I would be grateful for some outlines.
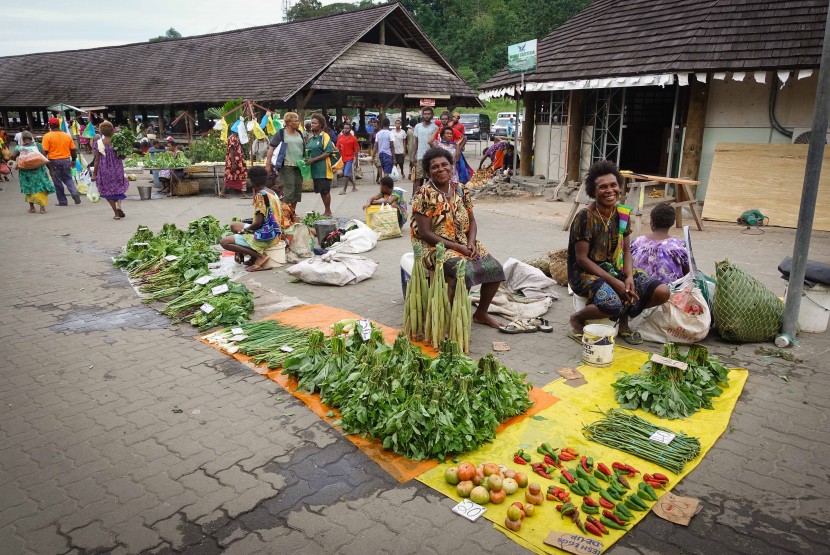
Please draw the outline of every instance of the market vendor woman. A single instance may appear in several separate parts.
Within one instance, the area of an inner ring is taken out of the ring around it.
[[[473,321],[495,328],[501,328],[500,324],[488,314],[488,308],[500,284],[505,278],[501,264],[489,254],[477,239],[477,226],[473,211],[473,204],[469,194],[462,185],[452,180],[454,161],[451,154],[441,147],[433,147],[426,151],[422,160],[424,174],[429,178],[413,196],[412,205],[413,220],[410,227],[413,244],[419,242],[423,248],[425,268],[432,271],[436,270],[436,247],[439,242],[444,244],[446,251],[443,267],[452,299],[456,276],[456,265],[459,259],[467,259],[465,279],[468,288],[481,284],[480,302],[472,317]]]
[[[568,280],[571,288],[576,294],[589,299],[586,307],[570,316],[569,320],[572,330],[567,336],[581,343],[583,328],[588,320],[610,318],[619,322],[619,336],[630,344],[641,344],[643,339],[629,328],[629,318],[639,315],[644,309],[660,305],[669,300],[670,292],[668,286],[651,277],[641,270],[634,268],[630,245],[631,226],[624,225],[625,229],[621,230],[621,219],[617,203],[620,196],[621,175],[615,164],[604,160],[592,165],[586,178],[586,194],[595,201],[577,214],[571,226],[568,250]],[[627,224],[627,216],[622,221]]]

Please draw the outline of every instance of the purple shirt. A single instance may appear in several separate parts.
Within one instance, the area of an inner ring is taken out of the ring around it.
[[[668,284],[682,277],[689,271],[689,260],[685,242],[679,239],[671,238],[659,241],[649,239],[645,236],[639,236],[632,242],[631,249],[634,266],[642,270],[652,277],[664,283]]]

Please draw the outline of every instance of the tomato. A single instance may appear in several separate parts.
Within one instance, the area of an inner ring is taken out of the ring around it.
[[[500,470],[497,464],[493,463],[486,463],[483,468],[483,472],[484,476],[489,476],[495,474],[499,474]]]
[[[461,481],[472,480],[472,479],[476,472],[475,467],[471,463],[467,462],[463,462],[459,464],[457,472],[458,476]]]
[[[528,486],[528,478],[525,474],[521,472],[517,472],[515,478],[516,481],[519,486],[519,487],[524,488]]]
[[[509,478],[505,478],[502,483],[502,487],[508,495],[515,493],[519,487],[517,482],[513,479]]]
[[[522,519],[522,509],[521,509],[515,505],[511,505],[507,511],[507,518],[514,521]]]
[[[450,467],[445,472],[445,480],[448,484],[453,485],[457,485],[461,481],[458,475],[458,469],[455,467]]]
[[[515,478],[516,474],[517,474],[516,471],[512,470],[508,470],[504,472],[505,479],[506,478],[511,478],[511,479]]]
[[[536,507],[532,504],[528,503],[524,505],[523,510],[526,516],[529,517],[533,516],[535,513]]]
[[[506,494],[504,490],[499,490],[495,491],[491,490],[489,493],[489,500],[491,503],[498,504],[504,502],[506,498]]]
[[[478,486],[471,491],[470,496],[471,501],[478,504],[482,505],[488,503],[490,500],[490,494],[484,487]]]
[[[482,488],[483,487],[489,491],[490,487],[489,483],[490,477],[488,476],[484,476],[486,477],[482,478],[479,484]]]
[[[472,479],[473,483],[476,485],[480,485],[481,482],[484,478],[483,471],[477,469]]]
[[[459,483],[456,487],[457,494],[461,497],[465,498],[469,497],[471,492],[475,486],[472,481],[463,481]]]
[[[488,486],[487,486],[490,491],[498,491],[502,489],[503,485],[503,479],[496,474],[495,474],[488,477]]]
[[[528,491],[533,495],[537,495],[541,492],[541,488],[538,483],[531,483],[528,487]]]

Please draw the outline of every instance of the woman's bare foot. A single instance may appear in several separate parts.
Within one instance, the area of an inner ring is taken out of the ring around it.
[[[34,207],[35,206],[31,206],[28,211],[30,213],[35,213],[36,211]]]
[[[323,216],[327,218],[328,218],[332,217],[332,213],[330,212],[324,212]]]
[[[574,314],[569,317],[569,323],[573,331],[577,334],[582,334],[584,327],[585,323],[577,318],[575,314]]]
[[[45,208],[46,207],[41,206],[40,209],[40,214],[46,214],[47,212]]]
[[[245,269],[250,272],[263,271],[267,269],[262,266],[269,260],[268,255],[263,254],[258,256],[257,256],[253,263]]]
[[[472,314],[472,321],[481,324],[497,329],[501,329],[503,326],[494,319],[487,313],[480,314],[478,310]]]

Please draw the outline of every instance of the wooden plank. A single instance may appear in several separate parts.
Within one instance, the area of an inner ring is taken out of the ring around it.
[[[696,185],[700,184],[700,181],[688,179],[667,177],[632,173],[622,173],[623,177],[638,181],[658,181],[664,183],[683,185]]]
[[[713,220],[734,222],[747,209],[758,209],[769,218],[769,225],[796,228],[806,163],[808,145],[717,143],[704,205],[703,218]],[[830,155],[830,151],[825,149],[813,230],[830,231]]]

